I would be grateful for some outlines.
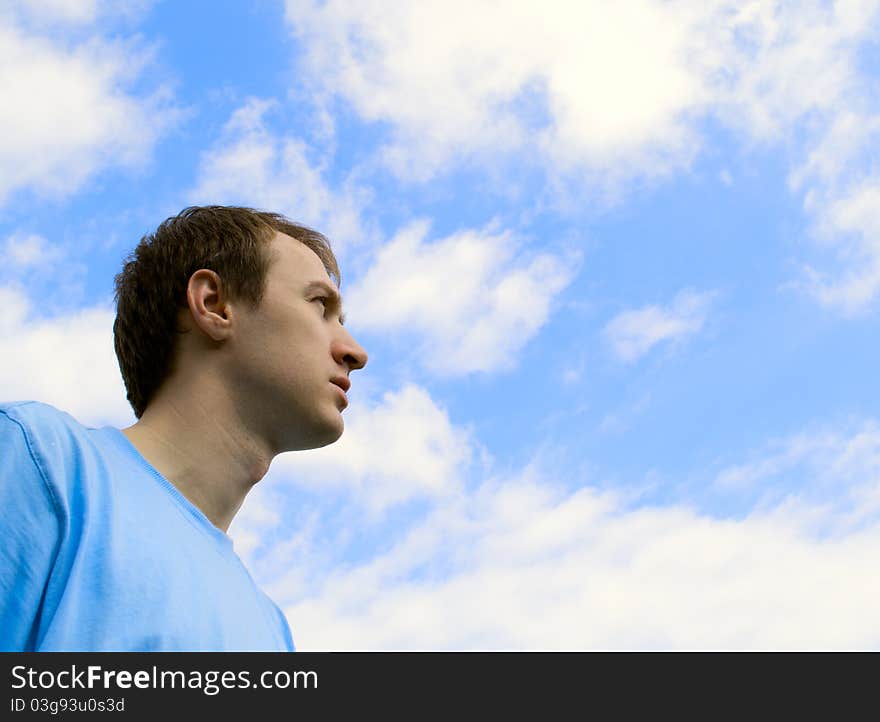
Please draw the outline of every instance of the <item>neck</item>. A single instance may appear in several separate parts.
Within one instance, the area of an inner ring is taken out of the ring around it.
[[[148,462],[206,515],[215,526],[226,532],[249,491],[266,473],[274,455],[267,444],[249,431],[236,413],[230,399],[205,387],[205,382],[185,386],[189,390],[182,394],[172,385],[166,384],[137,423],[121,431]]]

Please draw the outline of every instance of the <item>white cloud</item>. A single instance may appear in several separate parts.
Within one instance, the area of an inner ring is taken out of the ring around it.
[[[52,244],[45,238],[37,234],[15,233],[7,238],[0,249],[0,267],[7,269],[11,267],[19,269],[23,269],[35,266],[39,264],[54,264],[63,258],[65,254],[61,248]]]
[[[65,196],[77,190],[101,169],[116,166],[132,167],[146,161],[159,135],[178,115],[167,101],[167,92],[161,88],[145,98],[127,90],[151,58],[149,52],[133,41],[106,40],[96,35],[73,42],[57,33],[48,35],[25,29],[5,16],[0,32],[0,94],[4,99],[0,111],[0,204],[14,191],[25,188],[56,196]],[[92,18],[88,8],[57,2],[54,10],[63,14],[65,7],[84,22]]]
[[[716,56],[708,66],[715,74],[716,102],[725,121],[746,131],[759,140],[779,140],[807,115],[827,118],[847,109],[845,101],[851,92],[866,87],[867,79],[860,76],[857,64],[860,45],[872,37],[872,23],[880,5],[874,0],[847,2],[820,2],[812,0],[795,4],[779,1],[751,0],[747,2],[717,2],[706,5],[706,12],[701,21],[715,27],[702,26],[700,36],[707,42],[714,43]]]
[[[16,13],[33,21],[61,23],[77,25],[92,23],[97,19],[99,12],[99,0],[7,0],[7,10]]]
[[[878,3],[797,3],[720,0],[707,3],[639,1],[609,5],[603,2],[507,2],[502,10],[494,2],[425,2],[388,14],[378,0],[354,5],[338,1],[287,0],[287,16],[293,30],[305,47],[303,66],[318,85],[347,99],[365,119],[390,121],[396,129],[392,153],[411,173],[424,175],[439,166],[478,151],[520,149],[538,142],[556,165],[590,167],[633,175],[650,174],[667,161],[677,164],[691,157],[697,138],[692,121],[710,112],[718,112],[726,121],[762,138],[780,134],[808,112],[829,110],[854,83],[856,50],[867,34]],[[620,162],[638,166],[620,171]]]
[[[715,476],[714,485],[718,491],[751,496],[760,508],[774,508],[788,495],[795,496],[800,504],[809,504],[836,512],[830,520],[823,515],[816,520],[817,530],[826,533],[848,528],[877,516],[880,511],[880,429],[874,420],[859,422],[849,422],[843,430],[831,428],[804,431],[782,439],[773,439],[749,461],[724,468]]]
[[[717,120],[736,131],[745,145],[785,144],[794,157],[811,155],[807,169],[794,162],[817,226],[843,245],[844,269],[827,274],[807,266],[803,285],[822,303],[855,312],[865,308],[880,294],[880,261],[874,215],[861,214],[836,229],[834,216],[864,200],[859,191],[828,180],[829,163],[840,178],[851,178],[876,161],[876,142],[865,129],[878,127],[876,80],[862,71],[860,53],[866,43],[878,40],[879,0],[787,2],[783,0],[714,0],[707,2],[645,0],[623,3],[558,1],[537,4],[528,0],[507,3],[429,1],[406,5],[389,14],[380,0],[362,2],[287,0],[287,18],[302,47],[302,72],[318,93],[341,97],[365,120],[388,124],[391,134],[378,156],[404,178],[423,180],[464,162],[491,169],[505,158],[543,166],[560,196],[575,188],[595,200],[616,197],[628,181],[658,177],[686,167],[704,145],[704,121]],[[825,141],[835,135],[849,148],[842,156]],[[860,184],[880,188],[876,175]]]
[[[462,492],[468,469],[476,456],[486,466],[489,457],[467,430],[453,426],[446,411],[423,389],[408,383],[396,392],[386,392],[379,401],[353,402],[346,414],[346,430],[340,441],[321,449],[283,454],[275,459],[265,478],[252,490],[229,530],[237,551],[255,574],[261,574],[266,589],[276,600],[286,596],[285,588],[306,589],[314,576],[346,562],[340,551],[346,545],[357,559],[366,553],[362,545],[364,531],[391,522],[416,507],[458,497]]]
[[[841,192],[851,181],[851,170],[861,170],[862,164],[869,166],[875,154],[870,152],[880,140],[880,115],[875,116],[852,108],[841,108],[806,155],[806,160],[791,172],[789,179],[792,190],[802,190],[809,184],[824,186],[832,191]],[[810,210],[811,197],[807,198],[807,210]]]
[[[859,70],[861,48],[867,40],[877,42],[880,4],[874,0],[856,2],[812,3],[794,8],[754,3],[744,15],[750,18],[748,39],[756,48],[755,57],[761,59],[739,73],[742,79],[735,95],[735,105],[748,110],[744,118],[750,131],[759,138],[791,136],[798,130],[797,121],[807,119],[803,149],[805,160],[795,164],[789,178],[791,189],[804,192],[804,207],[813,221],[815,236],[821,246],[836,250],[836,259],[826,270],[804,265],[802,278],[790,285],[802,287],[824,305],[851,315],[869,310],[880,292],[880,178],[877,174],[877,149],[880,138],[880,106],[877,102],[876,80]]]
[[[5,309],[0,327],[0,398],[7,400],[37,400],[48,403],[68,412],[84,423],[98,425],[112,423],[125,425],[134,421],[126,396],[113,347],[112,324],[116,314],[110,309],[101,307],[84,308],[63,316],[41,317],[23,293],[4,286],[0,291],[0,301]]]
[[[711,292],[698,293],[688,290],[679,292],[668,307],[649,305],[639,309],[626,311],[617,315],[605,326],[603,333],[617,358],[626,362],[636,361],[658,343],[666,341],[680,341],[699,332],[705,323],[711,302],[715,294]]]
[[[382,330],[402,330],[417,337],[421,343],[414,353],[418,362],[437,374],[456,374],[474,371],[496,371],[511,368],[515,355],[538,331],[548,318],[553,300],[571,281],[580,262],[577,253],[565,258],[543,253],[528,258],[517,254],[517,245],[510,233],[488,228],[481,231],[465,230],[432,242],[426,240],[429,229],[427,222],[416,222],[401,231],[377,252],[374,263],[347,293],[347,303],[357,311],[356,322],[360,328]]]
[[[143,15],[155,2],[155,0],[128,0],[121,2],[114,0],[5,0],[1,13],[33,26],[66,26],[70,28],[89,26],[99,21],[121,19],[136,19]]]
[[[11,289],[27,289],[27,295],[31,298],[38,298],[41,305],[40,311],[43,316],[53,315],[56,309],[66,310],[79,304],[83,296],[87,269],[84,263],[72,258],[69,251],[39,235],[20,230],[13,233],[0,243],[0,286],[4,285]]]
[[[839,193],[832,193],[813,204],[817,218],[818,234],[836,247],[840,270],[833,272],[822,271],[806,264],[802,285],[824,305],[840,309],[844,314],[851,315],[867,312],[880,294],[880,175],[867,179]]]
[[[264,118],[277,104],[270,100],[251,99],[234,112],[216,143],[201,156],[197,186],[188,194],[190,202],[197,204],[241,204],[281,213],[294,220],[313,227],[328,236],[338,257],[350,242],[364,240],[365,230],[359,211],[366,200],[365,191],[348,182],[338,189],[334,189],[324,180],[322,163],[311,163],[309,149],[302,139],[291,135],[276,135],[267,126]]]
[[[800,498],[797,487],[773,504],[738,521],[714,518],[682,505],[633,508],[618,495],[586,487],[568,491],[531,466],[515,477],[486,479],[480,486],[441,498],[426,516],[402,528],[397,519],[385,540],[353,563],[334,563],[333,545],[353,535],[360,545],[371,544],[369,524],[350,517],[344,530],[321,527],[310,531],[321,543],[309,543],[298,529],[296,544],[287,548],[286,567],[264,581],[283,603],[300,649],[376,649],[859,648],[874,648],[880,641],[880,627],[875,612],[880,596],[871,553],[880,540],[880,436],[874,421],[852,432],[836,434],[806,470],[804,483],[839,484],[856,502],[874,501],[869,511],[855,515],[838,505]],[[807,454],[803,434],[781,444]],[[771,479],[780,469],[769,463],[759,473]]]
[[[880,293],[880,175],[878,169],[880,138],[880,112],[871,113],[863,108],[864,103],[852,102],[849,108],[841,109],[818,139],[804,162],[792,171],[788,180],[793,190],[806,190],[804,207],[813,220],[815,235],[820,247],[835,252],[834,270],[822,270],[805,263],[803,278],[790,285],[799,286],[811,294],[823,305],[841,310],[844,314],[853,315],[870,310]]]
[[[236,554],[250,565],[255,553],[264,541],[264,535],[283,521],[278,508],[277,495],[272,487],[272,476],[267,476],[249,492],[245,503],[236,516],[227,533],[233,540]]]
[[[396,130],[389,148],[382,153],[400,174],[425,179],[449,163],[490,152],[538,149],[560,165],[586,164],[615,175],[650,174],[688,158],[694,149],[684,113],[704,102],[705,82],[685,63],[688,28],[677,9],[645,0],[628,4],[507,2],[503,8],[488,2],[427,2],[403,6],[389,14],[381,2],[348,3],[288,1],[287,16],[304,49],[304,65],[315,84],[348,100],[364,119],[390,121]]]
[[[470,460],[472,451],[469,435],[451,424],[447,412],[435,403],[425,390],[410,384],[395,392],[386,392],[378,404],[364,408],[355,403],[346,414],[346,430],[339,442],[321,449],[283,454],[273,463],[271,474],[290,478],[295,485],[324,492],[343,490],[373,512],[413,499],[447,497],[460,492],[462,486],[461,471]]]

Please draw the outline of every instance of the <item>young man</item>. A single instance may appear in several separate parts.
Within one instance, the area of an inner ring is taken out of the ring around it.
[[[368,357],[343,326],[337,262],[324,236],[279,216],[241,207],[188,208],[142,239],[116,279],[115,347],[128,398],[139,421],[127,428],[86,428],[61,411],[35,401],[0,404],[0,649],[7,651],[60,650],[294,650],[292,636],[281,610],[254,584],[225,533],[249,490],[265,475],[273,458],[281,452],[322,447],[341,437],[350,372],[365,366]]]

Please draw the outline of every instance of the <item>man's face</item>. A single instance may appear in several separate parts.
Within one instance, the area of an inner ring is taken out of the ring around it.
[[[363,368],[367,361],[367,354],[342,325],[341,308],[335,286],[318,256],[303,243],[278,232],[271,242],[270,254],[273,258],[267,274],[265,292],[259,307],[252,311],[243,304],[235,304],[234,329],[227,370],[237,403],[237,411],[246,423],[267,438],[276,452],[320,447],[336,441],[342,433],[344,426],[341,414],[348,403],[344,392],[333,380],[345,386],[351,370]]]

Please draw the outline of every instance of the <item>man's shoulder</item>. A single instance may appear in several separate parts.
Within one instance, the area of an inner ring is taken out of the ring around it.
[[[31,400],[0,403],[0,420],[8,420],[3,434],[4,440],[7,444],[15,426],[20,429],[31,455],[45,456],[57,458],[73,453],[74,447],[81,447],[88,442],[88,432],[90,428],[83,425],[68,413],[49,404]]]
[[[77,430],[86,430],[87,428],[68,413],[47,403],[31,400],[21,400],[23,401],[0,402],[0,413],[28,428],[52,427],[57,428],[62,427]]]
[[[57,509],[63,510],[100,491],[107,483],[110,465],[114,460],[106,435],[102,430],[83,425],[70,414],[49,404],[35,401],[0,402],[0,456],[6,457],[5,474],[24,479],[25,469],[31,469],[42,479]]]

